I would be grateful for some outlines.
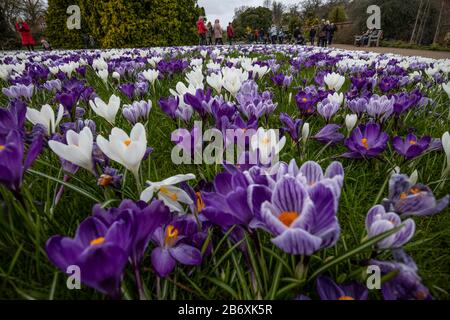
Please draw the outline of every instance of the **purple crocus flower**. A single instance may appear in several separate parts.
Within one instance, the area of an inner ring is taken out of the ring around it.
[[[130,200],[123,200],[118,208],[113,208],[108,210],[102,209],[100,205],[96,205],[93,209],[93,215],[104,223],[108,227],[112,225],[116,221],[120,220],[124,214],[128,215],[132,218],[129,222],[132,233],[130,237],[130,258],[134,266],[139,266],[144,254],[153,234],[158,227],[169,222],[170,216],[170,212],[163,202],[158,200],[155,200],[148,204],[142,201],[135,202]]]
[[[98,180],[97,184],[100,186],[105,187],[111,186],[115,188],[120,188],[122,181],[123,175],[119,173],[120,172],[116,169],[110,167],[106,167]]]
[[[191,106],[194,110],[198,112],[201,117],[203,118],[207,115],[206,114],[211,112],[209,103],[211,100],[211,90],[210,88],[206,90],[198,89],[197,88],[195,96],[189,93],[184,94],[184,101],[186,104]]]
[[[11,100],[20,98],[24,98],[27,100],[31,100],[33,93],[34,89],[34,85],[30,85],[18,84],[6,88],[6,87],[2,89],[3,94],[4,94]]]
[[[431,136],[425,136],[420,139],[417,138],[413,133],[408,134],[404,140],[400,137],[397,136],[393,138],[393,142],[392,143],[394,148],[396,152],[403,156],[407,159],[410,160],[419,156],[425,151],[427,150],[430,144],[431,140]]]
[[[367,287],[360,283],[355,281],[349,283],[343,284],[338,284],[328,277],[324,276],[320,276],[317,278],[316,287],[317,291],[321,300],[368,300],[368,291]]]
[[[285,74],[281,73],[274,75],[271,79],[274,84],[280,87],[286,87],[286,88],[290,86],[292,82],[293,78],[293,76],[286,76]]]
[[[265,201],[261,207],[261,217],[266,229],[270,231],[274,237],[271,241],[278,247],[285,252],[290,254],[305,255],[311,255],[322,248],[333,246],[339,238],[340,228],[336,216],[335,200],[332,189],[323,183],[318,182],[308,189],[303,183],[290,176],[283,176],[276,184],[270,201]]]
[[[402,216],[416,215],[421,216],[432,215],[440,212],[448,206],[450,199],[450,195],[445,196],[439,200],[437,200],[428,186],[421,184],[412,185],[409,180],[408,176],[401,174],[393,174],[390,179],[389,184],[389,198],[383,200],[383,204],[386,210],[395,212]]]
[[[9,189],[17,196],[19,194],[22,182],[24,172],[29,168],[34,161],[39,155],[42,150],[44,141],[44,135],[40,134],[36,135],[29,147],[27,155],[24,154],[24,145],[21,133],[17,130],[13,130],[5,136],[0,136],[0,183],[5,185]]]
[[[348,158],[361,158],[374,157],[378,155],[386,149],[389,137],[386,133],[381,131],[380,125],[375,123],[370,123],[366,125],[361,124],[353,130],[349,138],[345,140],[345,146],[348,148],[349,152],[343,154],[342,156]]]
[[[336,144],[344,140],[344,135],[340,133],[339,132],[340,126],[336,124],[329,124],[325,126],[314,136],[312,138],[322,143],[326,144],[330,143],[332,144]]]
[[[393,77],[388,76],[388,77],[382,77],[379,83],[379,87],[382,92],[387,92],[397,87],[398,85],[399,80],[397,77]]]
[[[391,116],[394,110],[394,106],[395,100],[394,98],[388,98],[387,96],[383,96],[373,95],[370,99],[366,107],[366,110],[368,114],[378,120],[384,121]]]
[[[382,275],[392,274],[396,274],[394,278],[383,283],[382,282],[381,289],[382,293],[385,300],[429,300],[433,299],[427,287],[423,285],[422,281],[419,275],[417,266],[411,257],[410,257],[402,250],[394,250],[394,257],[396,261],[387,261],[369,260],[368,265],[374,265],[379,267]]]
[[[121,85],[120,84],[119,89],[120,91],[131,100],[133,99],[135,91],[136,88],[134,83],[126,83]]]
[[[25,103],[19,100],[13,100],[10,104],[9,108],[0,108],[0,137],[8,135],[12,130],[16,130],[23,134],[24,132],[24,127],[26,116],[27,107]]]
[[[156,273],[161,277],[165,277],[172,272],[176,265],[176,262],[186,265],[200,265],[202,260],[201,252],[198,248],[182,242],[183,236],[180,232],[173,224],[169,224],[165,228],[161,227],[157,229],[153,235],[152,239],[158,246],[151,252],[151,259],[152,265]]]
[[[167,97],[169,98],[161,98],[159,101],[160,106],[163,112],[173,119],[174,120],[175,120],[177,115],[176,112],[178,108],[179,102],[179,97],[171,96]]]
[[[97,290],[114,298],[120,298],[120,285],[124,268],[127,263],[130,244],[132,237],[132,230],[130,220],[132,219],[130,215],[125,215],[107,227],[101,220],[96,217],[89,217],[80,224],[77,230],[74,238],[65,237],[57,235],[50,238],[46,244],[46,251],[49,259],[53,264],[64,272],[70,272],[69,266],[79,266],[81,275],[81,281],[85,284]]]
[[[368,100],[365,98],[355,98],[357,99],[347,100],[347,105],[350,110],[354,113],[358,115],[359,118],[366,110],[367,104],[368,104]]]
[[[293,119],[286,113],[281,112],[279,118],[280,120],[284,126],[282,129],[286,132],[288,132],[294,142],[296,142],[300,139],[299,134],[303,121],[300,119]]]
[[[340,106],[338,103],[330,101],[329,99],[324,99],[324,100],[318,103],[317,106],[317,112],[328,122],[330,121],[334,114],[338,111]]]
[[[306,91],[299,91],[295,98],[297,105],[302,115],[307,116],[308,116],[314,113],[316,109],[315,104],[317,103],[317,99],[313,94],[305,92]]]
[[[152,107],[152,103],[150,99],[149,101],[136,101],[131,104],[133,105],[124,105],[122,111],[123,115],[130,123],[134,125],[138,122],[145,122],[148,118],[150,111]]]
[[[386,212],[382,205],[376,205],[370,209],[366,217],[365,225],[369,238],[371,238],[393,229],[403,224],[403,227],[399,231],[377,243],[377,247],[380,249],[400,248],[412,238],[415,232],[415,223],[413,219],[408,219],[402,222],[397,214],[393,212]]]

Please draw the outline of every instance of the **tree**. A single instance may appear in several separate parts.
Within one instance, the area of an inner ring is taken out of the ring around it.
[[[328,20],[335,23],[347,21],[347,16],[345,10],[346,9],[342,6],[337,6],[333,7],[328,15]]]
[[[284,11],[285,10],[285,6],[280,2],[278,2],[274,1],[273,3],[272,1],[272,7],[273,23],[279,26],[281,25]]]
[[[248,26],[253,29],[268,30],[271,24],[272,20],[272,13],[270,9],[261,6],[259,7],[247,7],[243,12],[236,11],[235,18],[234,16],[233,24],[235,31],[236,37],[243,37],[245,34],[245,30]]]

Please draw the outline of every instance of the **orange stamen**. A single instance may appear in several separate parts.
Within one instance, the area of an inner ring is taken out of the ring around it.
[[[104,237],[101,237],[97,238],[91,241],[90,244],[92,246],[98,245],[102,244],[105,240],[105,238]]]
[[[278,218],[282,223],[288,227],[292,224],[294,220],[298,218],[299,215],[295,212],[291,211],[283,211],[278,217]]]
[[[365,149],[368,149],[369,147],[368,143],[368,139],[367,138],[363,138],[362,137],[361,142]]]
[[[349,296],[341,296],[343,297],[339,297],[338,300],[353,300],[355,299]]]
[[[178,229],[177,229],[172,225],[168,225],[166,229],[165,242],[165,244],[170,246],[174,244],[177,239],[178,235]]]
[[[128,147],[131,143],[132,142],[131,139],[127,139],[122,142]]]
[[[204,203],[200,192],[197,192],[195,193],[196,197],[197,211],[200,212],[205,208],[205,204]]]
[[[174,201],[177,201],[178,199],[177,195],[173,192],[169,191],[168,188],[164,187],[161,187],[159,191],[167,195],[168,197]]]
[[[400,199],[404,199],[407,198],[407,194],[404,192],[403,191],[400,195]]]

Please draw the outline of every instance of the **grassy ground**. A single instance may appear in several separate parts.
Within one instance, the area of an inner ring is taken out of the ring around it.
[[[73,235],[79,222],[88,216],[96,202],[67,187],[59,205],[53,205],[53,198],[59,187],[59,182],[31,173],[26,173],[23,193],[28,205],[24,210],[5,188],[0,187],[0,250],[0,299],[103,299],[101,295],[84,286],[79,290],[67,290],[65,276],[49,263],[44,250],[46,240],[54,234]],[[212,235],[215,246],[212,255],[206,258],[200,267],[180,267],[167,279],[158,284],[152,271],[148,254],[144,264],[144,282],[151,297],[156,298],[157,287],[161,288],[159,298],[201,299],[292,298],[301,293],[310,295],[313,291],[313,280],[306,283],[296,279],[295,267],[297,258],[285,255],[271,244],[267,234],[258,231],[257,236],[264,245],[258,248],[253,245],[252,239],[246,239],[253,251],[255,274],[250,273],[241,252],[218,231]],[[417,169],[419,173],[419,181],[428,184],[439,198],[450,191],[450,179],[441,184],[440,176],[445,155],[441,152],[429,153],[411,162],[405,163],[389,148],[382,158],[368,161],[342,160],[345,170],[345,181],[338,216],[342,229],[341,237],[336,247],[320,252],[311,258],[308,276],[312,275],[325,263],[360,245],[365,236],[364,221],[368,209],[387,195],[387,182],[390,170],[399,165],[402,171],[408,174]],[[450,213],[448,207],[443,213],[432,217],[413,218],[417,224],[417,231],[413,239],[405,248],[418,264],[421,277],[437,299],[450,299]],[[178,76],[157,86],[156,93],[150,92],[147,97],[153,101],[153,108],[147,125],[149,145],[155,149],[149,159],[143,163],[142,172],[147,180],[158,181],[175,174],[192,172],[199,178],[210,180],[222,170],[220,166],[194,165],[175,166],[170,160],[171,149],[170,134],[177,125],[160,111],[157,102],[160,97],[169,95],[168,88],[173,88],[182,76]],[[438,100],[433,114],[428,113],[430,108],[409,112],[402,130],[395,130],[393,122],[387,122],[387,130],[391,137],[398,134],[404,136],[407,128],[414,127],[420,136],[426,134],[439,138],[449,127],[447,117],[448,109],[440,92],[430,92]],[[307,160],[319,161],[323,167],[344,151],[344,147],[328,147],[313,141],[308,141],[304,157],[300,157],[295,147],[289,141],[282,154],[282,160],[286,161],[295,158],[299,164]],[[364,273],[362,262],[370,257],[371,250],[364,250],[332,266],[325,271],[340,282],[349,279],[363,279]],[[91,175],[81,170],[69,182],[104,202],[122,197],[104,192],[96,186]],[[63,176],[56,156],[47,149],[35,164],[32,169],[60,180]],[[268,127],[279,128],[278,114],[283,110],[298,117],[298,112],[294,102],[287,99],[289,93],[273,87],[278,108],[270,119]],[[117,86],[106,88],[90,70],[87,79],[102,98],[107,98],[113,93],[118,94]],[[123,289],[127,298],[136,298],[131,269],[127,270]],[[132,177],[128,176],[123,193],[126,197],[138,198]],[[99,132],[105,134],[110,127],[87,108],[89,117],[96,120]],[[311,124],[311,131],[315,134],[325,123],[318,117],[308,120]],[[296,77],[293,87],[297,86],[302,78],[312,76],[312,70],[306,70]],[[44,95],[39,95],[34,98],[32,105],[39,106],[50,98]],[[341,112],[332,122],[343,124],[345,112]],[[121,118],[117,125],[127,131],[131,127]],[[261,88],[270,87],[270,81],[266,78],[259,82]],[[0,100],[2,106],[7,104],[6,98],[1,95]],[[389,258],[389,253],[383,253],[380,258]],[[372,297],[379,297],[379,292],[371,292]]]

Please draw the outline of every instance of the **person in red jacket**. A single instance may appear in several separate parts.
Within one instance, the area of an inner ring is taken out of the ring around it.
[[[230,21],[227,27],[227,34],[228,40],[230,45],[232,45],[232,43],[234,36],[234,29],[231,22]]]
[[[21,37],[22,45],[27,47],[30,52],[34,50],[34,46],[35,42],[31,34],[30,28],[28,24],[20,17],[17,20],[15,27],[18,32],[19,32]]]
[[[204,22],[204,17],[202,16],[200,16],[196,24],[197,28],[197,32],[199,36],[199,45],[206,45],[206,37],[207,29]]]

